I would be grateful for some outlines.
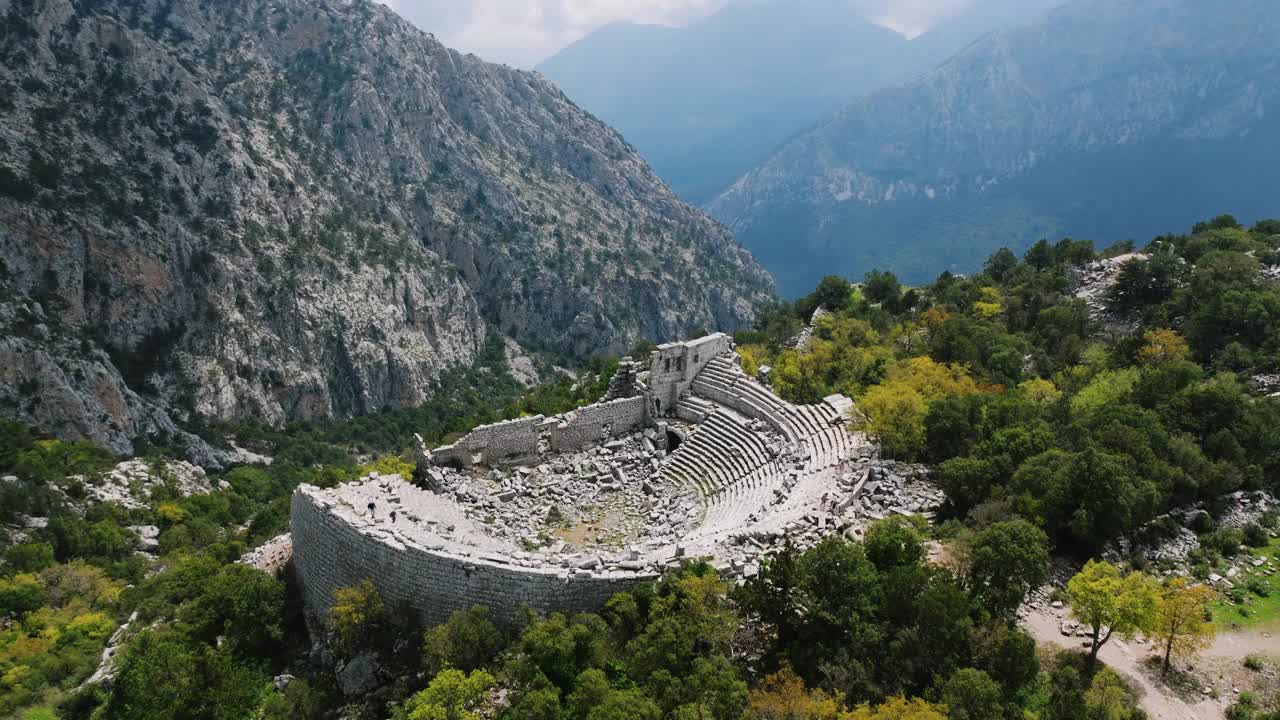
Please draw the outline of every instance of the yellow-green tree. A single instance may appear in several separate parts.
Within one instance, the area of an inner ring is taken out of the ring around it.
[[[1130,639],[1139,632],[1149,632],[1154,626],[1160,603],[1159,587],[1152,578],[1141,572],[1134,572],[1123,576],[1118,568],[1110,563],[1090,560],[1082,570],[1069,581],[1067,588],[1073,618],[1089,627],[1091,644],[1089,658],[1090,667],[1094,666],[1100,649],[1115,635]]]
[[[855,395],[869,384],[880,380],[883,366],[892,356],[893,350],[880,341],[878,333],[865,321],[829,314],[815,324],[813,336],[804,350],[785,350],[773,360],[771,378],[775,390],[787,400],[799,403],[814,403],[835,392]],[[744,370],[750,364],[744,362]]]
[[[1194,654],[1208,646],[1212,641],[1215,631],[1212,622],[1206,619],[1210,605],[1215,598],[1215,593],[1205,585],[1192,583],[1185,578],[1178,577],[1170,579],[1164,584],[1153,633],[1164,649],[1162,673],[1167,674],[1173,657],[1183,657]]]
[[[20,618],[24,615],[40,608],[44,602],[44,592],[36,574],[19,574],[12,578],[0,578],[0,618]]]
[[[742,370],[748,375],[754,377],[762,365],[769,364],[769,357],[768,348],[762,344],[748,344],[738,346],[737,350],[742,360]]]
[[[790,401],[800,403],[809,403],[816,402],[829,393],[834,372],[834,344],[820,340],[814,340],[806,352],[791,350],[784,351],[775,362],[771,375],[773,385],[780,395]]]
[[[1004,308],[1002,296],[998,288],[992,287],[983,287],[980,291],[980,299],[974,303],[973,309],[976,315],[981,318],[988,319],[994,318],[1002,313]]]
[[[924,449],[926,438],[925,419],[929,408],[923,397],[912,388],[899,384],[879,385],[868,391],[858,402],[858,408],[866,419],[859,424],[860,429],[872,436],[879,442],[885,454],[905,459],[913,459]]]
[[[841,314],[829,314],[818,319],[813,328],[815,334],[818,338],[834,342],[839,348],[864,347],[876,346],[880,341],[879,333],[866,321]]]
[[[1045,406],[1054,404],[1064,395],[1051,380],[1040,378],[1032,378],[1019,384],[1018,389],[1027,399],[1039,405]]]
[[[939,363],[927,357],[918,357],[892,365],[885,381],[869,390],[858,399],[858,408],[864,417],[857,427],[877,439],[886,454],[903,459],[915,459],[924,448],[926,439],[925,419],[930,402],[947,396],[975,394],[981,390],[964,366]]]
[[[841,720],[946,720],[948,711],[947,707],[942,705],[935,705],[918,698],[908,700],[899,696],[888,699],[881,705],[873,709],[865,705],[844,716]]]
[[[1186,340],[1174,330],[1168,329],[1157,329],[1148,331],[1144,335],[1145,345],[1138,350],[1138,359],[1145,365],[1157,366],[1186,360],[1191,352]]]
[[[385,617],[385,606],[380,595],[370,580],[366,579],[354,586],[340,588],[335,591],[335,601],[329,612],[330,626],[344,646],[349,650],[359,646],[361,639]]]
[[[478,720],[480,716],[475,712],[476,706],[494,684],[494,677],[482,669],[468,674],[456,669],[446,669],[438,674],[427,687],[410,698],[403,707],[393,714],[394,720]]]
[[[905,386],[915,391],[927,402],[951,395],[970,395],[980,391],[979,386],[964,366],[937,362],[928,357],[916,357],[891,367],[885,384]]]
[[[803,681],[789,667],[765,678],[749,695],[744,720],[838,720],[840,716],[840,699],[830,695],[819,689],[808,690]]]
[[[1131,367],[1120,370],[1101,372],[1071,400],[1072,410],[1078,414],[1088,413],[1110,405],[1118,404],[1126,400],[1140,381],[1142,376],[1140,369]]]
[[[1109,668],[1105,668],[1094,676],[1089,688],[1084,695],[1084,702],[1090,720],[1129,720],[1134,717],[1134,700],[1130,690],[1121,677]]]
[[[398,456],[383,456],[375,461],[361,466],[358,471],[361,477],[373,473],[381,475],[399,475],[406,480],[412,480],[415,469],[413,464]]]

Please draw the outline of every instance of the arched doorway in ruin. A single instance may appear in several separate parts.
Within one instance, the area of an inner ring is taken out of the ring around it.
[[[666,431],[667,453],[674,453],[678,448],[685,438],[677,431],[669,428]]]

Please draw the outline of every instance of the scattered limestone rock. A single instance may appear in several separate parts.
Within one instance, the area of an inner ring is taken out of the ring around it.
[[[291,534],[285,533],[270,540],[242,556],[238,562],[251,566],[273,575],[281,574],[292,558],[293,551]]]
[[[117,464],[114,468],[96,476],[72,476],[67,480],[78,481],[84,485],[88,498],[96,503],[116,503],[127,509],[139,509],[147,507],[153,490],[162,486],[171,486],[183,497],[200,494],[207,494],[228,487],[224,480],[214,484],[207,477],[203,468],[184,461],[163,461],[154,466],[146,460],[134,459]]]
[[[145,552],[152,553],[158,551],[159,547],[158,537],[160,533],[159,527],[147,525],[149,526],[129,526],[129,529],[138,536],[140,549]]]
[[[127,622],[120,626],[112,635],[102,653],[99,665],[91,677],[86,680],[81,687],[99,684],[108,684],[113,681],[116,673],[116,658],[119,650],[128,636],[131,626],[137,621],[138,612],[134,611]]]

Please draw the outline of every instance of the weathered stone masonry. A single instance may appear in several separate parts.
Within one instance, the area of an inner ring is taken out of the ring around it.
[[[625,359],[602,401],[553,418],[530,417],[477,428],[456,443],[420,454],[418,469],[429,491],[394,476],[376,476],[328,490],[302,486],[292,500],[292,531],[295,566],[309,609],[322,612],[331,606],[335,589],[371,579],[390,607],[410,606],[427,625],[444,621],[454,611],[487,604],[498,620],[513,620],[523,605],[539,611],[594,612],[612,595],[652,579],[689,558],[710,558],[726,577],[747,578],[757,573],[763,558],[789,540],[802,547],[832,533],[854,533],[863,511],[875,518],[874,507],[854,502],[869,478],[867,463],[875,451],[864,438],[845,429],[849,400],[835,396],[818,405],[793,406],[743,372],[730,337],[718,333],[695,341],[662,345],[648,357],[647,370]]]
[[[446,621],[451,613],[480,604],[487,605],[498,621],[512,622],[523,604],[539,610],[554,609],[570,612],[596,611],[613,595],[655,577],[640,573],[614,572],[602,577],[579,573],[570,575],[558,568],[509,567],[479,558],[455,556],[446,551],[410,546],[377,529],[357,526],[334,512],[334,500],[315,487],[302,486],[292,498],[291,519],[295,564],[307,608],[322,610],[332,607],[335,590],[368,577],[377,587],[388,607],[412,607],[427,626]]]
[[[713,358],[732,352],[733,344],[730,337],[721,332],[692,341],[680,343],[670,343],[659,346],[652,356],[649,375],[647,379],[649,396],[653,404],[652,411],[654,417],[672,417],[676,415],[678,402],[689,390],[693,381]]]
[[[432,454],[434,463],[462,467],[477,465],[509,465],[535,461],[538,457],[540,437],[545,434],[553,451],[572,452],[588,446],[635,433],[646,426],[646,399],[638,396],[600,402],[576,410],[559,417],[547,419],[540,415],[478,427],[453,444],[436,449]]]
[[[646,418],[645,401],[643,397],[634,397],[589,405],[565,415],[563,421],[550,430],[551,448],[557,452],[572,452],[587,446],[635,433],[645,426]]]
[[[452,445],[439,448],[434,452],[438,462],[466,467],[476,464],[518,463],[536,458],[538,453],[539,427],[546,419],[540,415],[502,422],[477,428]]]

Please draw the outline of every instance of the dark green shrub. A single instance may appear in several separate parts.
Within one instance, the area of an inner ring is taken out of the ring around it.
[[[1246,588],[1251,592],[1261,597],[1267,597],[1270,593],[1270,588],[1266,582],[1261,578],[1255,578],[1250,579],[1246,585]]]
[[[28,543],[11,546],[4,551],[4,558],[9,568],[16,572],[37,572],[54,564],[54,551],[52,545],[41,543]]]
[[[1245,542],[1245,532],[1237,528],[1225,528],[1206,535],[1201,538],[1202,546],[1215,550],[1227,557],[1231,557],[1237,554],[1241,545]]]
[[[1265,547],[1269,542],[1269,534],[1262,526],[1257,523],[1250,523],[1243,529],[1243,543],[1252,547]]]

